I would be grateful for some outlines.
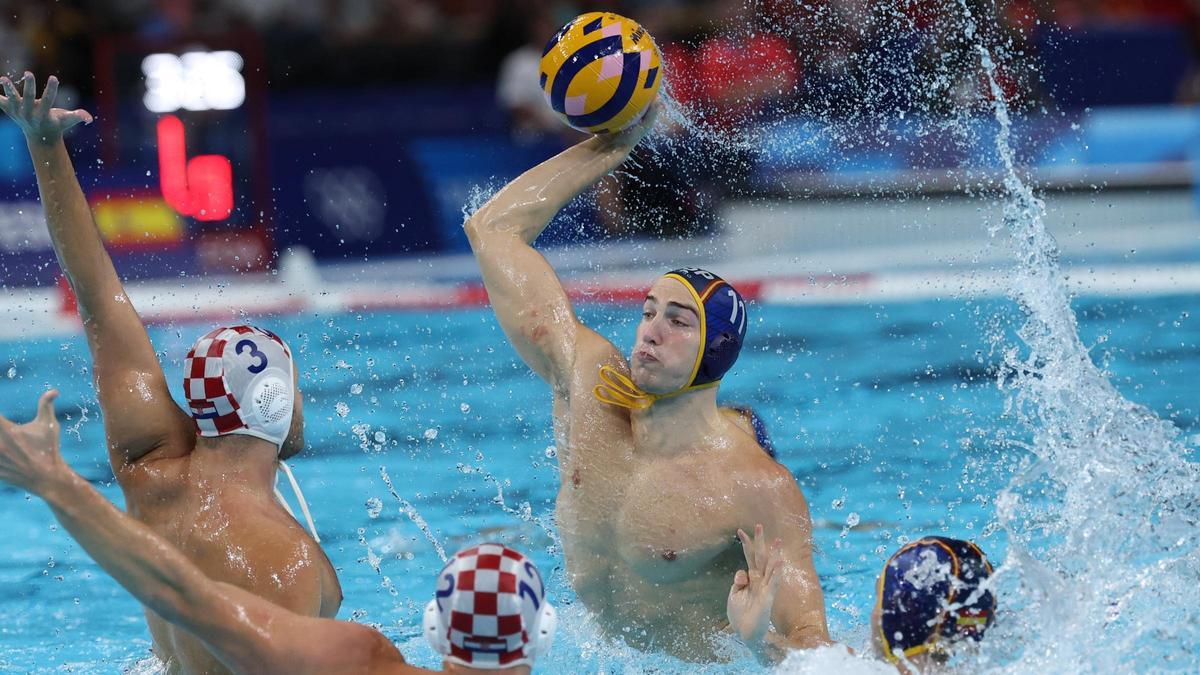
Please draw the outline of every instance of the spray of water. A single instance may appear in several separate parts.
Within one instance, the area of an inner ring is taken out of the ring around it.
[[[428,523],[424,518],[409,501],[405,499],[397,492],[385,467],[380,466],[380,475],[390,493],[400,506],[400,511],[407,517],[419,528],[426,538],[433,546],[443,564],[448,560],[444,547],[434,534]]]
[[[994,141],[1003,172],[1004,209],[1003,226],[1017,255],[1010,289],[1025,318],[1017,333],[1022,345],[1003,345],[1004,363],[1000,385],[1008,390],[1007,413],[1031,436],[1026,459],[996,501],[996,520],[1009,536],[1009,553],[995,578],[1004,614],[977,658],[985,665],[1026,670],[1130,670],[1194,667],[1200,632],[1200,506],[1197,496],[1200,468],[1188,459],[1177,428],[1122,396],[1092,360],[1080,339],[1066,284],[1059,266],[1057,244],[1044,225],[1045,206],[1019,174],[1010,141],[1011,123],[1006,97],[998,82],[993,52],[979,35],[970,8],[960,0],[968,34],[975,36],[978,59],[989,86],[991,110],[1000,128]]]
[[[1000,444],[1025,458],[995,499],[996,513],[990,529],[1006,532],[1009,550],[992,581],[1001,605],[1000,617],[979,650],[959,657],[976,669],[1075,671],[1134,670],[1194,667],[1200,636],[1200,471],[1192,462],[1175,426],[1122,397],[1082,344],[1054,240],[1044,225],[1045,204],[1022,177],[1013,141],[1009,99],[1000,82],[1037,76],[1012,34],[1005,35],[988,3],[956,0],[915,13],[909,3],[797,3],[783,15],[724,24],[735,40],[767,31],[799,46],[803,79],[780,96],[802,101],[783,115],[804,132],[782,137],[749,118],[715,129],[703,112],[677,102],[668,76],[659,131],[649,139],[649,154],[690,176],[717,160],[687,155],[689,145],[710,143],[730,152],[751,151],[802,165],[818,152],[841,153],[859,145],[887,148],[890,138],[909,132],[939,145],[974,144],[972,115],[984,110],[997,122],[993,146],[1001,173],[1003,219],[988,228],[1015,253],[1009,292],[1023,313],[1015,344],[998,330],[993,344],[1003,360],[999,384],[1008,393],[1005,414],[1015,428],[993,430]],[[581,607],[573,615],[582,629],[567,631],[568,651],[600,672],[621,672],[617,663],[647,665],[640,654],[597,637]],[[834,651],[793,654],[781,671],[874,672],[879,664]],[[621,174],[625,187],[643,184],[659,190],[658,177],[643,179],[637,170],[648,160],[639,155]],[[978,168],[963,167],[960,188],[975,192]],[[474,193],[463,215],[472,212],[493,190],[482,187]],[[626,218],[654,221],[638,212],[635,195]],[[760,4],[749,0],[744,5],[754,15]],[[737,187],[733,197],[755,198]]]

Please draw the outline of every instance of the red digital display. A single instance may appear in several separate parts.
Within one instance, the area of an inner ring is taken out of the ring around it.
[[[201,221],[219,221],[227,219],[233,211],[233,189],[232,164],[227,157],[220,155],[203,155],[187,159],[185,128],[181,120],[173,115],[166,115],[159,120],[157,127],[158,152],[161,190],[164,198],[179,214],[192,217]]]

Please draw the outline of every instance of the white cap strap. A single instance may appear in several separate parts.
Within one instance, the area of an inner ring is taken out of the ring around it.
[[[278,466],[289,480],[293,493],[299,504],[309,531],[317,543],[321,541],[316,529],[307,504],[299,485],[288,465],[282,460],[278,460]],[[279,477],[278,471],[275,478],[276,486],[274,491],[276,498],[290,516],[299,521],[277,486]]]

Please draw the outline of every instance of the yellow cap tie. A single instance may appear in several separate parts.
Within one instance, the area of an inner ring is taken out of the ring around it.
[[[635,410],[649,409],[660,396],[643,391],[627,376],[608,365],[601,365],[599,376],[603,383],[596,385],[593,389],[593,394],[596,399],[604,403]]]
[[[688,386],[674,392],[662,395],[649,393],[641,389],[627,376],[608,365],[601,365],[599,376],[603,383],[593,387],[593,395],[600,402],[633,410],[646,410],[659,400],[676,396],[688,391],[710,388],[718,385],[720,380],[698,385]]]

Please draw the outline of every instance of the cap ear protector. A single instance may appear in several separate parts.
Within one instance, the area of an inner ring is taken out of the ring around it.
[[[531,659],[536,659],[547,653],[552,646],[557,628],[557,611],[549,602],[545,602],[541,611],[541,616],[538,624],[538,628],[530,638],[529,650]]]
[[[694,382],[704,382],[719,381],[726,371],[738,357],[743,342],[740,337],[728,330],[723,330],[710,337],[702,358]],[[720,368],[726,364],[725,369]]]
[[[248,411],[248,423],[252,428],[257,427],[262,429],[266,435],[285,439],[290,429],[294,405],[294,395],[293,388],[288,380],[289,374],[280,369],[269,369],[251,385]]]
[[[438,599],[428,601],[425,609],[423,619],[423,630],[427,641],[434,651],[447,656],[450,652],[448,637],[448,629],[442,630],[439,624],[439,616]]]

